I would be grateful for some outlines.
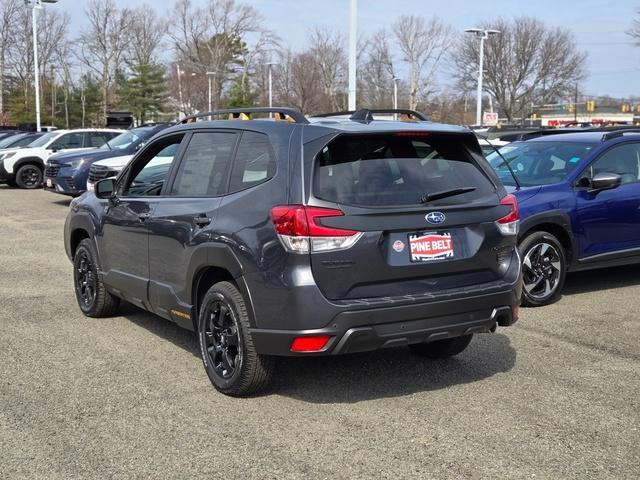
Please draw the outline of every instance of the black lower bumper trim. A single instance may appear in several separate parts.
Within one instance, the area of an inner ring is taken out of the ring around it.
[[[476,333],[493,332],[497,325],[509,326],[517,320],[513,314],[513,308],[517,306],[518,300],[511,291],[500,294],[474,297],[462,300],[437,302],[426,304],[346,311],[337,315],[330,324],[321,329],[305,330],[279,330],[251,329],[253,342],[258,352],[262,354],[285,356],[305,356],[339,354],[359,352],[432,341]],[[328,335],[332,339],[321,352],[298,353],[290,351],[290,347],[294,337]]]

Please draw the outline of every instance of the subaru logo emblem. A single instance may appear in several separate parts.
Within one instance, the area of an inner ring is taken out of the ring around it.
[[[443,212],[429,212],[425,217],[426,221],[430,224],[440,224],[444,222],[446,218]]]

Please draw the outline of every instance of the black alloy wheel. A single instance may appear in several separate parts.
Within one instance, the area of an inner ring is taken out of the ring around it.
[[[90,311],[96,301],[97,280],[93,263],[88,252],[84,250],[80,252],[76,261],[75,281],[76,291],[81,309],[84,311]]]
[[[202,361],[210,381],[217,390],[227,395],[238,397],[254,394],[266,388],[272,376],[275,364],[273,357],[257,353],[250,331],[251,327],[244,298],[237,286],[230,282],[222,281],[211,286],[200,303],[198,319],[198,336]]]
[[[121,300],[108,292],[101,280],[98,273],[99,272],[98,259],[93,243],[91,239],[86,238],[81,241],[75,250],[73,262],[74,272],[73,278],[76,297],[79,306],[84,315],[91,317],[108,317],[116,314]]]
[[[30,189],[34,189],[39,187],[42,185],[43,173],[41,169],[38,166],[31,164],[21,166],[16,173],[16,184],[21,188]]]
[[[206,321],[204,340],[210,363],[216,375],[223,379],[230,379],[241,366],[242,358],[242,347],[240,343],[237,319],[231,306],[227,304],[223,298],[208,304],[205,315]]]
[[[525,238],[520,247],[522,259],[523,273],[523,292],[522,303],[526,306],[543,306],[551,303],[559,297],[566,277],[566,263],[564,249],[558,240],[552,235],[546,232],[537,232]]]

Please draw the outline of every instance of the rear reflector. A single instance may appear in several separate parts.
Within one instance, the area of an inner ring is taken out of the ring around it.
[[[520,215],[519,214],[519,208],[517,199],[514,195],[510,194],[500,200],[501,205],[509,206],[511,209],[509,213],[496,221],[496,224],[503,235],[517,235],[518,231]]]
[[[285,249],[293,253],[305,253],[338,250],[343,250],[351,247],[363,234],[353,230],[328,227],[321,224],[319,220],[323,218],[345,216],[341,210],[300,205],[284,205],[274,207],[271,211],[271,218],[276,232]]]
[[[291,351],[296,352],[310,352],[321,351],[327,344],[331,337],[329,336],[313,336],[311,337],[299,337],[294,339],[291,346]]]

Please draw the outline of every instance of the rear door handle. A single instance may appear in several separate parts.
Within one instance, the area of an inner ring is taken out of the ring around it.
[[[142,222],[146,221],[147,220],[151,217],[151,214],[147,212],[145,213],[140,213],[138,216],[139,220]]]
[[[197,226],[202,227],[206,226],[210,224],[212,220],[211,218],[204,215],[202,215],[194,217],[194,222]]]

